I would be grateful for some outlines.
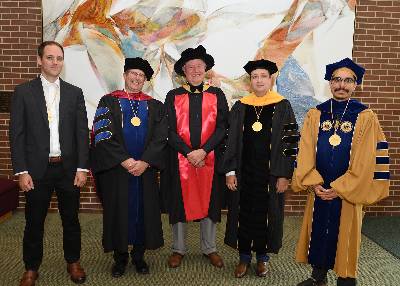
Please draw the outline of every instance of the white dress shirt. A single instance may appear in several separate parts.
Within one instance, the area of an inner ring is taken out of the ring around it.
[[[53,83],[49,82],[42,74],[40,78],[42,82],[43,90],[45,98],[49,122],[50,136],[50,148],[49,157],[54,157],[61,156],[61,152],[59,138],[59,113],[60,91],[60,82],[59,78]]]

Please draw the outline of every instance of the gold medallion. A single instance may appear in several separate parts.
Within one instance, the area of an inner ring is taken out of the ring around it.
[[[337,134],[335,133],[329,137],[329,141],[330,145],[335,146],[336,146],[340,145],[341,141],[341,137]]]
[[[258,121],[257,121],[253,123],[252,127],[253,131],[258,132],[262,130],[262,123]]]
[[[141,122],[140,118],[136,116],[134,117],[132,117],[131,122],[132,125],[136,127],[139,126],[140,126]]]
[[[321,128],[324,131],[330,131],[328,130],[332,129],[332,122],[329,120],[327,120],[323,122],[322,121]]]
[[[340,127],[341,131],[345,133],[347,133],[351,132],[353,127],[352,128],[352,123],[350,121],[346,121],[342,123]]]

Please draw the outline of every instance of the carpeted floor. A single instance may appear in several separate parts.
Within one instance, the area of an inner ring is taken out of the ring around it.
[[[151,273],[147,275],[140,275],[135,272],[133,266],[129,265],[127,272],[122,278],[115,279],[110,276],[110,269],[112,262],[112,254],[103,254],[101,244],[101,215],[95,214],[81,214],[82,238],[82,263],[88,275],[87,282],[83,285],[147,285],[272,285],[279,285],[284,286],[295,285],[309,276],[310,267],[296,263],[293,259],[301,218],[286,217],[283,247],[279,255],[273,255],[269,266],[270,272],[266,278],[259,278],[254,276],[254,266],[246,277],[241,279],[235,279],[232,274],[237,261],[237,252],[223,244],[224,222],[219,224],[217,229],[219,251],[225,262],[224,269],[214,269],[200,253],[198,245],[199,240],[198,229],[198,224],[191,224],[188,233],[188,246],[190,251],[185,257],[181,266],[177,269],[169,269],[165,261],[170,253],[171,234],[167,219],[163,216],[165,245],[161,250],[146,252],[146,259],[150,266]],[[400,260],[367,238],[363,237],[360,261],[360,272],[358,285],[378,286],[400,285]],[[0,224],[0,286],[17,285],[23,270],[21,245],[24,225],[24,217],[22,212],[18,212],[10,219]],[[37,286],[50,285],[73,285],[66,272],[62,252],[62,233],[58,214],[50,213],[47,218],[45,229],[45,248],[44,259],[40,271],[40,277]],[[335,285],[335,275],[329,272],[329,285]]]
[[[400,259],[400,216],[392,217],[365,217],[363,222],[362,233],[366,236],[398,258]]]

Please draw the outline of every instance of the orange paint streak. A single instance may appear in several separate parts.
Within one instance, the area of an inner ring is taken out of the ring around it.
[[[157,33],[158,36],[164,38],[168,36],[174,38],[187,32],[200,22],[200,17],[196,14],[192,14],[182,19],[182,10],[179,11],[179,12],[175,14],[173,18],[167,23],[167,25],[158,32]]]
[[[128,11],[124,10],[113,16],[112,18],[118,27],[124,35],[127,35],[129,30],[133,30],[144,44],[149,44],[154,42],[167,40],[171,41],[184,35],[200,22],[200,18],[197,14],[193,14],[186,17],[182,18],[183,11],[179,10],[164,26],[161,26],[157,23],[152,21],[139,12],[135,11]]]
[[[298,5],[298,1],[294,1],[288,12],[281,23],[270,35],[264,42],[262,47],[258,51],[254,59],[269,59],[275,62],[279,68],[283,66],[288,56],[292,54],[297,47],[308,33],[305,33],[300,37],[293,38],[289,41],[287,40],[288,34],[293,32],[306,26],[309,32],[312,32],[324,19],[323,17],[310,19],[305,21],[304,18],[304,13],[293,22],[291,22],[295,14]],[[354,1],[356,0],[349,0]]]
[[[285,27],[279,28],[278,28],[274,31],[271,34],[269,38],[270,39],[277,41],[284,41],[286,39],[288,32],[288,26]]]
[[[65,38],[63,43],[61,44],[65,47],[75,45],[79,45],[83,43],[83,41],[78,30],[77,29],[76,25],[74,25],[68,35],[69,36]]]
[[[119,46],[114,40],[99,32],[94,30],[93,29],[89,37],[92,39],[98,39],[105,45],[103,46],[111,47],[115,54],[119,56],[120,58],[124,58],[124,57],[121,50]]]
[[[114,20],[115,24],[125,36],[128,35],[129,30],[133,30],[134,31],[139,30],[144,30],[146,25],[150,20],[142,14],[136,11],[124,10],[112,16],[113,21]]]
[[[71,31],[68,37],[71,39],[66,39],[65,42],[70,44],[74,43],[81,42],[81,38],[77,29],[77,24],[83,23],[89,25],[93,25],[97,27],[102,28],[108,31],[113,35],[114,39],[118,41],[119,38],[117,34],[114,29],[112,19],[107,17],[111,7],[112,0],[88,0],[78,7],[76,11],[73,13],[72,18],[70,24],[72,27]]]
[[[272,39],[267,39],[264,44],[262,48],[257,52],[255,59],[259,59],[263,58],[265,59],[269,59],[273,61],[277,64],[279,68],[282,67],[287,58],[296,48],[300,44],[302,39],[298,39],[297,41],[289,42],[280,41],[276,41]]]
[[[69,10],[60,18],[59,23],[60,26],[63,27],[67,25],[71,18],[71,14]]]
[[[102,25],[107,26],[110,21],[106,16],[109,12],[112,4],[112,0],[88,0],[79,6],[75,12],[71,21],[72,25],[73,24],[81,22],[88,24],[94,24],[102,26]]]

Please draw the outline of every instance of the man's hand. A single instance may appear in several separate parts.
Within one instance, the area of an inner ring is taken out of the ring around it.
[[[315,194],[323,200],[331,200],[337,197],[338,196],[335,190],[331,188],[332,189],[325,189],[320,185],[316,185],[315,187],[314,185],[314,190]]]
[[[315,185],[314,188],[314,192],[316,195],[317,196],[321,198],[322,199],[324,199],[325,195],[325,189],[320,185]]]
[[[196,166],[195,164],[195,167],[200,168],[205,166],[205,160],[200,161]]]
[[[135,176],[140,176],[149,166],[149,164],[148,163],[143,161],[138,160],[136,161],[135,162],[133,168],[129,170],[130,173]]]
[[[231,176],[226,176],[226,184],[229,190],[234,191],[238,190],[237,189],[237,179],[236,175],[229,175]]]
[[[84,186],[86,182],[87,178],[87,172],[81,171],[77,171],[76,174],[74,181],[74,185],[79,188]]]
[[[28,173],[23,173],[25,174],[20,174],[18,177],[18,182],[20,189],[24,192],[28,192],[33,189],[34,189],[34,186],[33,181],[31,177]]]
[[[328,189],[326,189],[325,192],[325,200],[332,200],[336,198],[337,196],[338,198],[338,195],[336,191],[332,188]]]
[[[134,166],[136,161],[132,158],[128,158],[130,159],[127,159],[121,163],[121,166],[127,170],[129,173],[130,171]]]
[[[204,161],[201,165],[202,160],[203,162],[207,154],[203,149],[196,149],[198,150],[191,151],[191,152],[187,154],[187,158],[191,164],[195,167],[200,167],[204,166]]]
[[[289,181],[288,179],[284,177],[281,177],[277,179],[276,186],[276,192],[279,193],[283,193],[288,189]]]

